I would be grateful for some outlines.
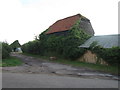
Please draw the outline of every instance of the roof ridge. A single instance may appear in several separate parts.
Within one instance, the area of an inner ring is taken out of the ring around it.
[[[58,20],[50,26],[49,26],[48,30],[49,29],[46,33],[47,34],[51,34],[52,33],[65,31],[70,30],[70,29],[75,23],[83,18],[83,19],[87,19],[87,18],[81,15],[81,14],[78,14],[74,15],[61,19]],[[88,19],[88,20],[89,20],[90,19]]]
[[[73,17],[77,16],[81,17],[83,15],[79,14],[75,14],[77,15],[73,15],[62,19],[57,20],[56,22],[67,19]]]
[[[70,16],[69,16],[65,18],[60,19],[55,22],[50,26],[49,27],[49,28],[55,24],[56,23],[63,20],[68,19],[72,17],[79,16],[80,17],[84,17],[82,15],[78,13],[78,14]]]

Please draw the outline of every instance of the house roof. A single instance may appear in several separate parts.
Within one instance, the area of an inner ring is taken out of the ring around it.
[[[117,35],[107,35],[97,36],[93,36],[89,39],[83,44],[78,47],[87,48],[89,48],[91,44],[95,41],[97,42],[97,45],[99,45],[103,47],[104,48],[109,48],[116,47],[120,47],[120,42],[117,41],[120,40],[120,34],[115,34]]]
[[[46,33],[47,34],[55,33],[56,32],[60,32],[68,30],[70,30],[70,29],[76,22],[76,21],[80,19],[81,16],[82,18],[82,15],[78,14],[77,15],[71,16],[57,21],[52,25],[51,25]]]

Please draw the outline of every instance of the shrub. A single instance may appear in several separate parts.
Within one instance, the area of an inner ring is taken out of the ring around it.
[[[40,54],[41,50],[40,49],[40,42],[37,40],[33,40],[35,41],[31,41],[23,45],[22,46],[22,51],[25,53],[36,54]]]
[[[64,42],[63,47],[64,48],[63,51],[63,55],[65,58],[74,59],[75,59],[81,56],[82,54],[83,56],[84,50],[85,49],[81,49],[77,47],[81,44],[82,44],[83,41],[79,38],[81,37],[73,36],[68,36],[70,37],[66,37],[63,42]]]
[[[95,44],[91,44],[91,46],[90,50],[94,53],[96,53],[99,58],[103,58],[108,64],[113,65],[118,65],[119,62],[120,64],[120,54],[119,56],[120,51],[120,47],[104,48],[103,47],[96,45],[98,44],[93,43]]]
[[[10,46],[6,43],[3,42],[2,45],[2,59],[8,58],[10,55],[11,50]]]

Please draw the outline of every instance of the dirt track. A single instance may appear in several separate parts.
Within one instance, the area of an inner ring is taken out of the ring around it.
[[[72,76],[84,78],[92,78],[107,79],[111,79],[118,80],[118,77],[116,76],[114,76],[110,74],[98,72],[98,71],[86,68],[78,67],[80,68],[76,67],[73,67],[69,65],[67,65],[56,63],[51,62],[36,58],[33,57],[20,54],[12,54],[12,56],[15,56],[21,59],[24,63],[23,65],[14,67],[4,67],[2,68],[3,72],[4,72],[8,71],[6,72],[19,73],[27,73],[38,74],[42,73],[47,74],[52,74],[64,76]]]

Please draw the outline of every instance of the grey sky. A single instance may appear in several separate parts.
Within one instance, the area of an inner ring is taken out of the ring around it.
[[[88,18],[89,18],[95,31],[95,35],[100,35],[117,34],[118,32],[118,0],[0,0],[0,13],[1,11],[0,18],[0,41],[4,41],[6,40],[9,44],[13,42],[15,40],[19,40],[21,44],[33,40],[35,35],[38,35],[45,30],[56,21],[63,18],[74,15],[79,13]]]

